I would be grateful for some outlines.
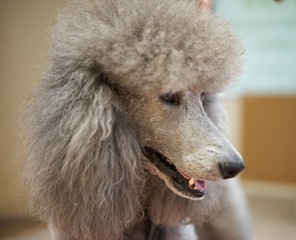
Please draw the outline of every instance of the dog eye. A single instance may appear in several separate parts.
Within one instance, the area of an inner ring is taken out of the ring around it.
[[[206,93],[204,92],[202,92],[200,97],[202,101],[205,99]]]
[[[179,96],[176,94],[168,93],[166,94],[165,94],[161,96],[160,97],[160,98],[162,101],[163,102],[166,104],[171,105],[179,105],[180,101]]]
[[[212,96],[205,92],[202,92],[200,96],[201,101],[203,102],[208,101],[206,100]]]

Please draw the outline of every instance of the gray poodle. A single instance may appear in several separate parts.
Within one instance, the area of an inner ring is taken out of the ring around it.
[[[61,12],[53,32],[48,68],[28,110],[27,138],[29,153],[26,172],[26,184],[31,206],[37,217],[49,223],[53,238],[59,240],[189,240],[197,239],[226,240],[243,240],[250,239],[248,216],[242,193],[236,180],[222,180],[234,177],[245,167],[240,155],[226,138],[223,110],[217,99],[217,94],[230,84],[239,72],[242,51],[239,42],[222,20],[199,8],[195,0],[73,0],[69,6]]]

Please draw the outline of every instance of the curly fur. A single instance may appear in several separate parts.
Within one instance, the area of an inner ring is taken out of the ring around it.
[[[48,68],[27,112],[27,130],[29,154],[26,172],[26,183],[31,206],[37,217],[52,224],[69,239],[80,239],[89,240],[102,239],[109,240],[120,239],[140,221],[147,212],[152,221],[159,224],[176,225],[188,218],[195,222],[208,219],[216,212],[224,192],[223,182],[209,182],[206,199],[201,201],[193,201],[179,196],[169,189],[161,179],[151,174],[142,153],[141,120],[133,117],[134,112],[141,115],[142,111],[141,107],[134,107],[136,102],[141,102],[141,96],[148,96],[152,91],[156,96],[168,92],[178,92],[190,89],[201,89],[210,94],[214,94],[224,89],[239,74],[240,64],[239,57],[242,53],[239,43],[222,20],[198,9],[194,1],[150,0],[73,0],[69,7],[61,11],[54,29]],[[224,128],[223,111],[217,101],[204,102],[205,111],[220,130]],[[142,118],[149,117],[144,111]]]

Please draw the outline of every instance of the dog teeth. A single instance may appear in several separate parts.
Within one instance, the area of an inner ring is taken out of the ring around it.
[[[200,180],[196,179],[192,177],[188,180],[188,184],[189,188],[196,190],[203,191],[205,191],[206,187],[206,182],[202,180]]]
[[[194,185],[195,179],[192,177],[189,181],[189,186],[190,186]]]

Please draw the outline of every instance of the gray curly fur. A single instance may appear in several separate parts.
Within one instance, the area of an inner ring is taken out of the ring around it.
[[[88,240],[103,239],[108,240],[121,239],[147,214],[156,224],[175,225],[189,217],[194,222],[212,218],[222,197],[222,182],[209,182],[206,199],[201,201],[193,201],[179,196],[166,187],[163,181],[156,176],[151,175],[142,154],[141,132],[131,116],[133,112],[142,110],[132,108],[134,102],[143,96],[152,93],[157,96],[167,92],[179,92],[191,88],[203,88],[206,93],[213,94],[223,90],[239,73],[241,49],[237,40],[231,33],[227,24],[218,18],[198,9],[194,1],[150,0],[76,0],[60,13],[53,34],[48,68],[27,112],[27,130],[29,154],[26,166],[26,183],[31,206],[37,217],[52,224],[71,239],[81,239]],[[223,129],[223,111],[219,103],[209,101],[204,107],[208,115],[219,129]]]

